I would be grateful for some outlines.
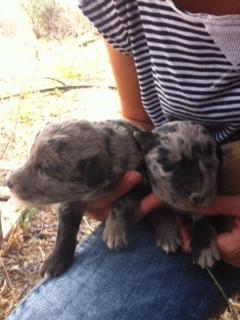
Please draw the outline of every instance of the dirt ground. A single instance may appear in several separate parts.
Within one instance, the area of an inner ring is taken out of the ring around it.
[[[1,105],[0,112],[0,160],[18,164],[25,159],[36,134],[43,125],[47,122],[62,118],[83,118],[91,120],[115,118],[119,117],[119,103],[117,91],[113,89],[115,85],[102,40],[93,33],[81,39],[69,39],[62,42],[24,41],[20,39],[0,38],[1,53],[0,96]],[[57,219],[56,218],[56,206],[45,209],[28,211],[13,231],[8,241],[0,251],[0,320],[4,319],[19,302],[27,292],[29,292],[40,279],[39,270],[41,264],[52,249],[55,240]],[[85,217],[79,236],[80,242],[95,229],[98,223]],[[65,91],[58,89],[48,92],[40,93],[39,90],[53,87],[71,85],[82,85],[82,88]],[[230,314],[227,312],[218,319],[226,320],[232,319]],[[2,186],[6,171],[0,171],[0,178]],[[237,297],[233,302],[239,311],[239,301]],[[18,96],[10,98],[13,94],[19,94]],[[90,88],[85,88],[86,84]]]
[[[86,40],[90,38],[90,42],[86,47],[83,39],[70,39],[63,42],[38,42],[37,47],[38,56],[36,60],[36,44],[29,43],[25,44],[20,43],[15,39],[0,39],[1,48],[6,48],[1,54],[4,67],[8,62],[9,54],[14,61],[19,60],[14,68],[5,71],[1,67],[0,86],[1,107],[0,112],[0,160],[19,165],[26,157],[36,134],[43,125],[47,122],[65,118],[74,118],[96,120],[119,117],[119,104],[118,97],[108,60],[102,40],[93,33]],[[55,206],[39,211],[29,210],[12,233],[8,241],[3,247],[0,252],[0,320],[4,319],[19,302],[28,291],[40,280],[39,269],[41,264],[52,249],[55,241],[57,219]],[[85,217],[77,240],[81,241],[95,229],[98,223]],[[45,93],[27,93],[32,91],[64,85],[79,85],[84,87],[67,91],[62,91],[58,89]],[[0,185],[3,185],[7,170],[0,170]],[[21,95],[8,99],[3,98],[17,93]]]

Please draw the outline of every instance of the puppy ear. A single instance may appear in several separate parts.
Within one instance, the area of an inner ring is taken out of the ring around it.
[[[64,135],[59,135],[55,137],[48,140],[47,143],[47,144],[59,154],[61,154],[63,152],[67,152],[67,148],[69,144],[69,139]]]
[[[149,150],[150,149],[154,146],[154,133],[150,132],[138,131],[134,131],[134,133],[133,133],[136,140],[140,146],[144,154],[146,154]]]
[[[95,158],[88,160],[85,166],[84,171],[84,178],[85,182],[88,187],[94,187],[98,185],[103,182],[106,178],[105,172],[104,171],[96,160]]]

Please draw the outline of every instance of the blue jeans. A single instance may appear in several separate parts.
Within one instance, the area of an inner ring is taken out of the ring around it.
[[[114,320],[176,320],[207,319],[224,305],[224,301],[219,291],[207,273],[199,267],[192,264],[191,257],[180,253],[173,255],[168,255],[161,250],[156,248],[154,244],[153,234],[150,227],[142,223],[131,227],[129,234],[129,246],[118,252],[109,252],[102,240],[102,226],[90,236],[91,237],[77,248],[75,261],[71,268],[61,277],[48,281],[43,281],[31,291],[7,320]],[[240,286],[240,270],[219,262],[212,270],[228,295],[232,295]]]

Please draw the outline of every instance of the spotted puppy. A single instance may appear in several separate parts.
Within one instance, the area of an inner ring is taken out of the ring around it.
[[[38,134],[32,147],[29,158],[23,166],[9,174],[7,178],[7,183],[13,194],[22,201],[32,206],[60,203],[59,212],[59,220],[56,244],[53,252],[43,265],[42,272],[50,277],[58,276],[70,266],[73,260],[76,244],[76,239],[80,223],[88,202],[102,197],[110,192],[122,174],[130,170],[139,170],[143,175],[143,179],[134,189],[114,202],[105,225],[104,240],[110,249],[118,248],[127,243],[127,232],[128,220],[135,212],[140,199],[145,195],[151,192],[150,186],[146,174],[143,155],[139,146],[134,137],[133,132],[140,132],[140,130],[126,122],[117,121],[90,122],[82,120],[65,120],[47,124],[43,130]]]
[[[209,205],[214,199],[216,195],[218,187],[219,157],[219,152],[215,141],[205,128],[198,124],[194,124],[189,121],[173,121],[162,126],[153,132],[145,133],[137,132],[135,135],[142,148],[149,176],[154,193],[169,206],[163,214],[165,222],[161,223],[162,216],[160,214],[156,220],[158,224],[157,230],[158,238],[157,236],[158,245],[168,252],[176,251],[179,242],[176,224],[174,218],[174,212],[188,217],[191,221],[192,228],[191,233],[192,237],[191,246],[194,261],[202,267],[214,265],[215,260],[220,259],[215,240],[215,236],[216,230],[214,226],[213,218],[204,217],[196,213],[197,208]]]

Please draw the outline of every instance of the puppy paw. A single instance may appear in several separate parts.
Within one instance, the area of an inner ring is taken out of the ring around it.
[[[106,244],[110,250],[116,249],[120,249],[122,247],[127,245],[128,243],[127,227],[127,223],[121,219],[116,219],[112,217],[109,217],[106,222],[103,234],[103,239]]]
[[[158,233],[157,235],[156,233],[156,240],[155,238],[156,244],[156,246],[161,248],[167,253],[175,253],[177,250],[180,244],[180,240],[177,234],[178,233],[168,233],[162,234]]]
[[[210,244],[209,248],[203,249],[200,250],[198,255],[194,256],[193,258],[193,262],[197,264],[203,268],[209,267],[211,268],[214,264],[214,263],[220,259],[219,252],[216,243],[215,239],[213,239]]]
[[[155,238],[156,246],[161,248],[167,253],[175,253],[177,250],[181,242],[178,234],[178,230],[173,213],[170,211],[166,211],[161,215],[157,214],[154,218],[155,223],[153,224],[155,229]]]
[[[61,275],[62,274],[69,268],[73,261],[73,257],[70,258],[70,257],[67,258],[58,254],[51,254],[43,264],[40,272],[42,277],[49,278],[53,278]]]

